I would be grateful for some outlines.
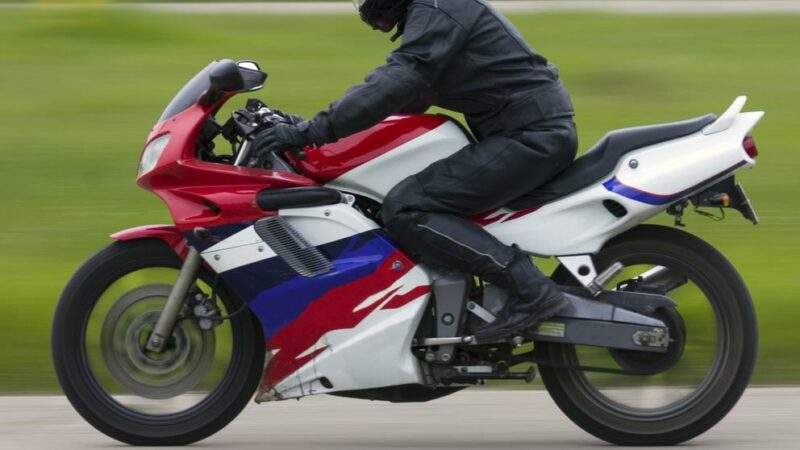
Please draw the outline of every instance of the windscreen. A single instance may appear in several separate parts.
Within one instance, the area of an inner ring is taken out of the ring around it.
[[[201,95],[210,88],[210,73],[212,69],[218,62],[214,61],[201,71],[185,85],[169,104],[158,121],[161,122],[171,118],[195,104]]]

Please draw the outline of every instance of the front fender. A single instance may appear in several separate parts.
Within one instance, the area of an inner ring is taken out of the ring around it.
[[[184,259],[188,253],[187,241],[181,232],[175,226],[169,225],[146,225],[121,231],[111,235],[111,238],[120,241],[130,241],[140,239],[159,239],[163,241],[173,249],[180,258]]]

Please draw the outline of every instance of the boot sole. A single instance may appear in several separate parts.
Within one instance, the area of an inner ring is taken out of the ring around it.
[[[523,324],[515,328],[521,331],[519,333],[524,333],[524,337],[528,337],[535,332],[534,328],[538,326],[541,322],[550,318],[565,310],[569,307],[570,303],[565,297],[554,305],[540,313],[523,322]]]
[[[561,299],[554,302],[550,301],[552,304],[532,315],[524,321],[516,325],[494,332],[489,335],[480,335],[479,333],[474,335],[479,342],[484,341],[489,341],[504,338],[514,337],[520,335],[526,335],[530,334],[530,329],[536,326],[542,321],[554,316],[567,308],[570,304],[566,298],[562,297]]]

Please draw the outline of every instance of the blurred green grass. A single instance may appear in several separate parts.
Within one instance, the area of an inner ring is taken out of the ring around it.
[[[5,314],[0,315],[0,392],[43,392],[57,389],[50,361],[49,344],[52,313],[61,289],[83,260],[108,243],[110,232],[142,224],[171,222],[165,206],[134,184],[137,160],[142,143],[162,109],[183,83],[212,59],[224,57],[258,60],[271,76],[265,89],[255,95],[284,110],[311,116],[380,62],[392,47],[385,36],[369,30],[354,16],[208,16],[148,13],[92,8],[76,10],[4,10],[0,18],[0,191],[3,201],[0,229],[0,283]],[[761,348],[756,383],[797,383],[800,379],[800,361],[794,340],[800,338],[795,287],[800,221],[797,166],[800,159],[795,144],[800,94],[800,16],[648,16],[577,14],[540,14],[511,16],[534,47],[557,62],[576,103],[582,148],[586,149],[610,129],[681,119],[724,110],[738,94],[750,95],[750,108],[768,112],[755,134],[762,153],[755,170],[739,175],[764,223],[756,228],[734,214],[720,224],[689,214],[687,228],[720,248],[737,266],[750,287],[759,313]]]

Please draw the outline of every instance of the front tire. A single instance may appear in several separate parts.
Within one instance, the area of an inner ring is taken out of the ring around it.
[[[112,361],[125,360],[125,341],[110,348],[108,326],[122,327],[118,335],[127,336],[143,326],[136,323],[154,315],[152,303],[165,295],[164,279],[173,279],[183,262],[166,244],[158,240],[138,240],[127,242],[115,242],[87,261],[71,279],[63,293],[55,313],[52,338],[52,347],[56,374],[66,396],[80,415],[98,430],[115,439],[133,445],[185,445],[205,438],[220,430],[238,415],[255,392],[262,372],[265,354],[264,338],[256,320],[246,308],[215,329],[203,330],[191,320],[185,320],[177,326],[173,339],[185,343],[186,355],[175,354],[174,358],[148,359],[141,356],[142,347],[132,343],[140,359],[129,358],[137,364],[117,364]],[[222,307],[229,314],[240,309],[242,303],[222,286],[218,288]],[[121,309],[133,311],[138,300],[149,309],[127,322],[119,318]],[[144,387],[140,389],[125,389],[134,382],[120,376],[120,370],[129,370]],[[214,275],[203,271],[197,285],[204,281],[207,291]],[[209,352],[215,353],[219,368],[210,367]],[[90,342],[93,331],[102,327],[104,332],[97,332],[97,342]],[[167,397],[183,395],[173,406]],[[221,342],[227,344],[228,352],[221,356]],[[193,377],[190,370],[202,370],[201,376]],[[158,285],[153,282],[154,273],[161,277]],[[108,296],[112,299],[109,306],[102,306]],[[127,291],[117,300],[116,291]],[[162,374],[171,370],[172,379]],[[201,356],[208,364],[197,363]],[[111,352],[123,353],[110,358]],[[190,362],[178,368],[180,361]],[[110,371],[108,364],[116,364]]]
[[[558,407],[576,424],[596,437],[617,445],[672,445],[687,441],[710,429],[732,409],[746,388],[754,367],[757,350],[757,328],[755,312],[747,288],[736,270],[722,254],[701,239],[679,230],[660,226],[645,225],[637,227],[610,241],[593,259],[599,272],[618,260],[626,267],[623,278],[631,276],[630,266],[655,265],[669,268],[685,275],[689,281],[686,286],[666,294],[678,302],[677,312],[684,314],[707,309],[709,315],[705,321],[687,321],[686,337],[690,340],[680,362],[668,370],[652,376],[589,374],[583,371],[563,368],[564,365],[598,365],[602,350],[613,367],[613,352],[595,348],[585,351],[568,344],[538,343],[536,349],[539,359],[553,362],[553,366],[540,364],[539,369],[545,386]],[[561,284],[576,283],[562,266],[553,273],[554,280]],[[662,388],[664,400],[648,403],[648,396],[657,391]],[[716,342],[703,355],[702,346],[712,341]],[[706,309],[696,300],[703,296],[709,304]],[[706,359],[709,363],[707,370],[697,366]],[[681,292],[692,299],[680,302]],[[706,329],[715,329],[715,335]],[[692,351],[701,356],[692,357]]]

